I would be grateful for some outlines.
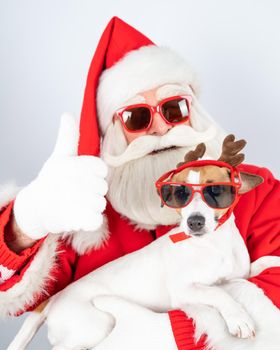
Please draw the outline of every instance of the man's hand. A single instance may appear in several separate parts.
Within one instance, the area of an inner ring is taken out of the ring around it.
[[[110,350],[114,349],[123,350],[139,350],[148,349],[173,350],[177,349],[170,323],[169,318],[167,313],[157,313],[145,308],[117,297],[109,296],[101,296],[103,297],[98,297],[93,300],[95,306],[99,309],[112,315],[115,319],[115,326],[112,332],[93,350]]]
[[[77,156],[77,152],[79,137],[78,127],[75,120],[70,116],[66,114],[62,116],[60,128],[55,148],[51,156],[44,165],[37,178],[30,184],[18,193],[15,201],[14,214],[17,224],[21,231],[32,239],[38,239],[50,233],[59,234],[59,233],[83,230],[84,231],[93,231],[97,229],[102,225],[103,219],[102,213],[106,205],[106,201],[104,197],[107,191],[107,184],[105,180],[107,173],[107,166],[100,158],[91,156]]]

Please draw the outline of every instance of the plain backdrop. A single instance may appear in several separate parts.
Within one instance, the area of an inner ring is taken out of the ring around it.
[[[106,0],[98,1],[90,0],[72,1],[0,0],[0,184],[15,179],[19,185],[25,185],[33,179],[52,150],[56,137],[61,112],[70,111],[79,117],[87,71],[100,35],[112,16],[117,15],[144,33],[159,45],[167,45],[183,55],[195,68],[201,79],[201,102],[214,118],[228,131],[247,139],[246,162],[270,168],[276,176],[280,176],[279,145],[280,122],[279,91],[280,77],[279,20],[280,6],[278,0],[237,0],[233,1],[217,0],[168,0],[152,1]],[[15,320],[0,321],[0,350],[5,349],[22,322],[23,316]],[[43,329],[28,349],[50,349]]]

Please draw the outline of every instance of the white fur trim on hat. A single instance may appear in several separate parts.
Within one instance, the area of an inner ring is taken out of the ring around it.
[[[158,47],[153,44],[148,46],[144,46],[137,50],[134,50],[125,55],[123,58],[110,68],[104,71],[100,78],[97,93],[97,107],[99,123],[102,133],[104,134],[113,117],[114,112],[119,108],[123,106],[124,102],[140,92],[144,91],[169,83],[175,83],[185,85],[191,85],[195,92],[198,88],[197,77],[193,70],[185,60],[177,54],[168,48],[164,47]]]

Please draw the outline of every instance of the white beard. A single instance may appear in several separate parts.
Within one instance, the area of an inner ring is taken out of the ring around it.
[[[144,229],[152,229],[159,225],[171,225],[176,224],[180,221],[180,217],[176,210],[166,207],[161,207],[161,202],[156,190],[155,185],[156,180],[167,171],[175,168],[178,163],[183,161],[186,153],[200,143],[205,142],[207,149],[205,156],[209,158],[216,159],[220,152],[221,144],[224,137],[224,132],[211,121],[207,126],[203,125],[203,131],[198,131],[191,127],[186,125],[177,126],[173,128],[163,136],[148,135],[137,138],[128,145],[122,130],[121,122],[117,121],[110,125],[104,137],[102,148],[102,157],[109,167],[108,181],[109,187],[107,197],[115,210],[128,219],[139,228]],[[150,154],[152,151],[171,146],[179,146],[176,148],[167,150],[154,154]]]

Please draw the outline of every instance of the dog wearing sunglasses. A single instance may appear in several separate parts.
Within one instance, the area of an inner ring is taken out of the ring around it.
[[[249,191],[262,183],[263,179],[259,176],[237,171],[236,166],[242,162],[244,157],[239,151],[244,147],[245,141],[234,141],[234,135],[229,135],[224,141],[222,155],[218,161],[197,160],[205,153],[205,145],[201,144],[185,156],[185,162],[178,164],[178,168],[159,179],[156,184],[157,189],[163,203],[180,212],[181,216],[180,225],[142,249],[124,256],[101,267],[73,283],[50,299],[42,310],[32,313],[7,350],[24,350],[45,319],[49,330],[49,338],[55,349],[65,350],[78,349],[92,349],[108,335],[114,327],[114,320],[110,315],[95,308],[94,301],[97,296],[106,295],[117,296],[158,312],[166,312],[172,309],[180,309],[184,311],[187,304],[202,304],[210,306],[218,310],[224,320],[229,333],[238,338],[250,338],[256,336],[254,322],[242,306],[233,299],[224,289],[220,288],[220,284],[235,278],[246,278],[257,274],[267,267],[280,265],[278,257],[264,257],[251,264],[246,247],[234,221],[233,209],[240,195]]]

